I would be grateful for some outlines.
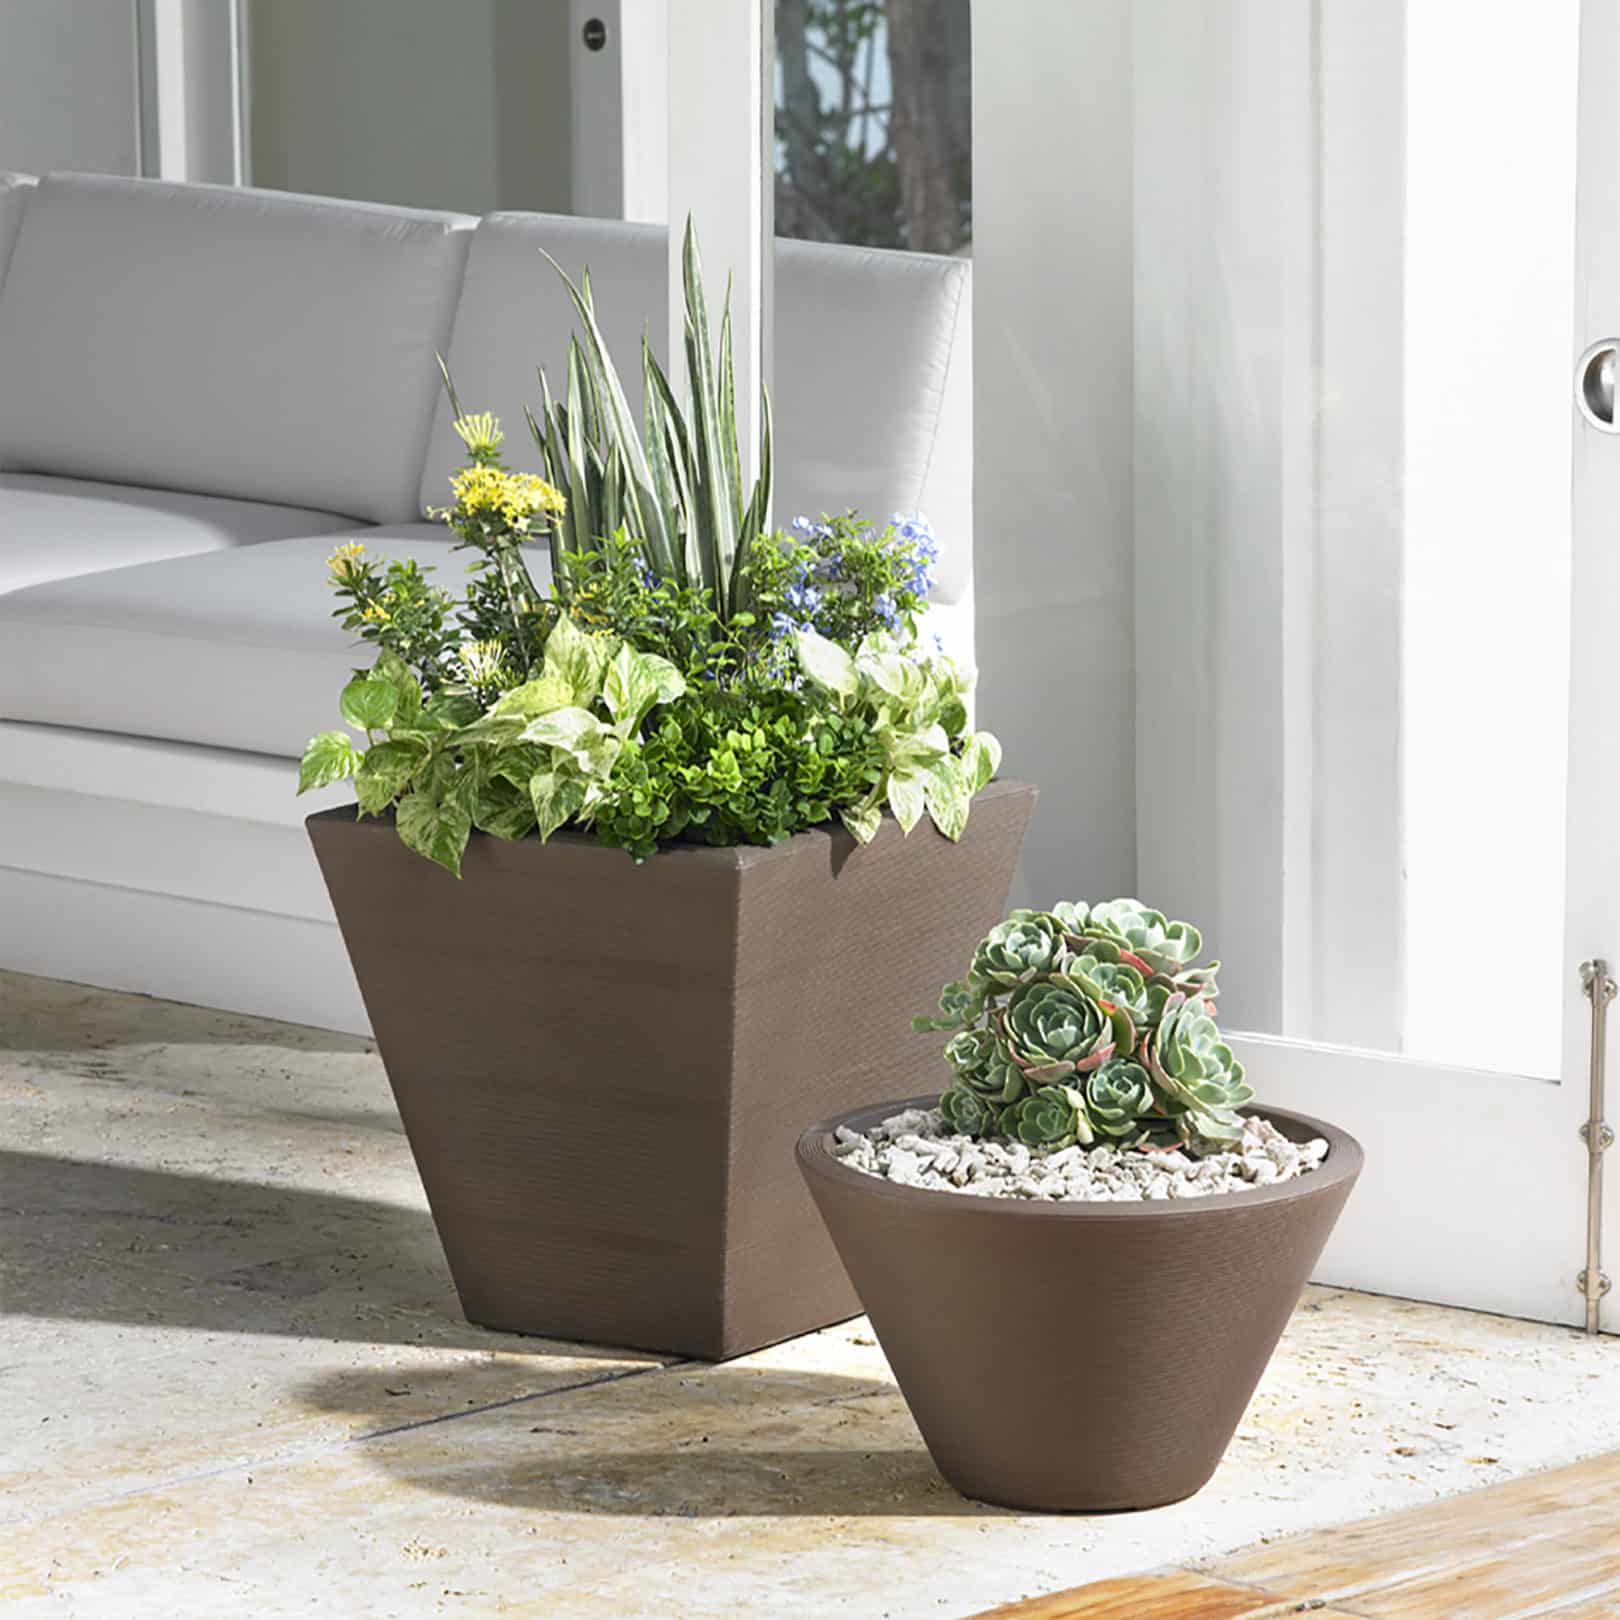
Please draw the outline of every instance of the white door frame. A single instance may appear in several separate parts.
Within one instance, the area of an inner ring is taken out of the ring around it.
[[[745,485],[755,474],[761,423],[759,399],[771,378],[775,163],[774,128],[775,62],[773,0],[705,0],[701,10],[665,0],[570,0],[573,208],[578,214],[671,224],[664,354],[672,382],[683,387],[684,293],[681,240],[688,215],[695,221],[702,250],[706,299],[715,330],[729,289],[738,436]],[[584,39],[587,24],[599,25],[601,45],[593,50]]]
[[[732,318],[737,432],[745,490],[756,476],[761,426],[760,393],[770,383],[774,252],[774,0],[705,0],[701,8],[681,7],[671,14],[668,47],[668,213],[670,224],[668,324],[670,367],[683,342],[685,304],[682,271],[682,238],[688,217],[694,222],[701,246],[706,298],[712,328],[717,328],[728,285]]]
[[[1620,954],[1620,730],[1614,626],[1620,619],[1620,550],[1613,537],[1613,513],[1620,508],[1620,439],[1581,422],[1575,404],[1574,363],[1591,340],[1620,336],[1620,220],[1613,206],[1620,170],[1612,140],[1610,87],[1620,63],[1620,6],[1588,3],[1582,7],[1578,121],[1579,166],[1575,253],[1576,301],[1568,408],[1575,418],[1566,898],[1560,1075],[1556,1080],[1460,1070],[1379,1053],[1252,1035],[1233,1039],[1263,1100],[1335,1120],[1360,1137],[1367,1151],[1367,1168],[1317,1271],[1322,1281],[1554,1322],[1580,1323],[1586,1306],[1575,1281],[1586,1257],[1588,1153],[1580,1132],[1587,1119],[1591,1012],[1579,974],[1583,961]],[[1508,993],[1516,935],[1507,918],[1499,938],[1462,943],[1480,956],[1454,965],[1479,991],[1462,990],[1458,1009]],[[1620,1212],[1611,1197],[1604,1236],[1610,1274],[1620,1261]],[[1620,1331],[1620,1310],[1610,1308],[1602,1326]]]
[[[569,57],[572,192],[571,211],[577,215],[662,224],[668,220],[669,0],[570,0]],[[586,30],[600,24],[600,45],[586,43]]]
[[[136,62],[140,174],[151,178],[236,185],[249,184],[247,113],[246,31],[243,0],[135,0]]]

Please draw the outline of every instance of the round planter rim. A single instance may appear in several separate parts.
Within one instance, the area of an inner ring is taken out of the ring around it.
[[[1149,1218],[1218,1218],[1221,1213],[1320,1194],[1358,1176],[1364,1164],[1364,1151],[1353,1135],[1328,1122],[1290,1110],[1259,1105],[1245,1106],[1240,1112],[1304,1128],[1310,1136],[1323,1137],[1329,1144],[1328,1156],[1316,1170],[1281,1183],[1187,1199],[1101,1200],[1043,1200],[994,1197],[901,1185],[845,1166],[830,1150],[834,1131],[841,1126],[862,1129],[906,1110],[936,1108],[938,1095],[929,1094],[889,1103],[862,1106],[810,1127],[799,1138],[795,1154],[804,1172],[861,1189],[870,1196],[931,1204],[941,1213],[952,1208],[960,1215],[1053,1220],[1125,1220]]]

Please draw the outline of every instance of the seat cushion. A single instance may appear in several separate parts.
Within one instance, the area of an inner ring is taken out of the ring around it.
[[[3,288],[13,244],[21,222],[24,204],[36,183],[33,177],[0,170],[0,288]]]
[[[467,562],[440,525],[417,524],[293,539],[94,574],[0,596],[0,719],[37,722],[297,758],[312,734],[339,726],[338,693],[352,671],[373,662],[374,652],[345,633],[331,616],[337,604],[327,583],[326,559],[341,540],[355,537],[380,561],[414,557],[450,589],[459,589]],[[529,550],[530,567],[542,588],[549,580],[549,552],[542,544]]]
[[[373,523],[414,519],[424,447],[440,381],[435,357],[447,342],[471,222],[454,216],[249,190],[81,175],[51,175],[30,194],[0,299],[0,468],[108,480],[334,511]]]
[[[352,521],[332,513],[58,477],[0,473],[0,593],[95,572],[284,538],[353,528]]]
[[[886,522],[895,511],[926,511],[942,545],[936,600],[960,601],[971,574],[972,480],[970,265],[955,259],[781,239],[775,253],[774,406],[776,522],[855,507],[867,518]],[[550,253],[576,282],[588,266],[600,326],[639,417],[642,333],[663,351],[667,234],[662,227],[538,214],[501,213],[485,217],[474,234],[447,360],[464,409],[497,412],[506,428],[509,461],[525,470],[539,470],[539,456],[524,422],[523,405],[539,410],[538,366],[560,393],[574,317],[566,290],[539,250]],[[445,502],[448,477],[464,460],[447,401],[439,400],[420,491],[423,509]]]

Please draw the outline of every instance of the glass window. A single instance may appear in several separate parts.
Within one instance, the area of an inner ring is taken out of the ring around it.
[[[970,0],[776,0],[776,129],[777,141],[776,228],[783,236],[950,254],[969,252],[972,232]]]

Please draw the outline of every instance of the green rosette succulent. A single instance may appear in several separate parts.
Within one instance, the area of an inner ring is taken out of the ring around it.
[[[970,970],[969,983],[1004,990],[1011,989],[1026,981],[1030,975],[1047,971],[1057,964],[1063,948],[1063,928],[1051,915],[1023,909],[1011,913],[1008,918],[994,927],[977,948]]]
[[[1116,1049],[1116,1025],[1077,981],[1058,973],[1027,981],[1013,992],[1002,1015],[1002,1027],[1013,1057],[1032,1083],[1055,1080],[1100,1066]]]
[[[1236,1111],[1254,1095],[1244,1080],[1244,1071],[1201,999],[1189,999],[1178,993],[1170,998],[1155,1032],[1142,1044],[1147,1066],[1183,1139],[1237,1140],[1241,1133],[1241,1115]]]
[[[999,1127],[999,1111],[989,1099],[964,1086],[954,1086],[941,1097],[940,1109],[944,1122],[952,1132],[973,1137],[981,1137],[996,1132]]]
[[[1232,1141],[1241,1134],[1240,1109],[1253,1095],[1214,1020],[1216,963],[1199,964],[1200,931],[1128,897],[1095,903],[1063,901],[1044,911],[1015,909],[978,944],[966,978],[943,987],[939,1015],[914,1019],[917,1030],[955,1030],[945,1052],[956,1075],[942,1105],[954,1127],[976,1135],[1009,1137],[1035,1147],[1100,1139],[1140,1148]]]
[[[1081,932],[1113,939],[1146,964],[1150,971],[1174,978],[1192,968],[1202,950],[1201,934],[1193,925],[1168,919],[1164,914],[1129,897],[1091,905],[1086,926]]]
[[[1089,1144],[1095,1139],[1083,1096],[1077,1088],[1047,1084],[1000,1114],[1000,1132],[1030,1147],[1054,1150],[1077,1144]]]
[[[960,1079],[980,1071],[987,1065],[997,1048],[997,1038],[993,1031],[982,1027],[959,1032],[946,1043],[944,1054]]]
[[[913,1030],[919,1033],[935,1030],[964,1029],[973,1025],[982,1013],[985,1002],[984,990],[965,981],[955,981],[944,986],[941,992],[937,1016],[920,1015],[913,1018]]]
[[[1087,1076],[1083,1091],[1086,1112],[1097,1134],[1113,1138],[1139,1137],[1145,1128],[1144,1119],[1158,1113],[1159,1107],[1147,1068],[1128,1057],[1113,1057]]]
[[[1071,962],[1087,956],[1101,962],[1126,966],[1139,973],[1153,993],[1150,1004],[1146,1010],[1148,1022],[1156,1022],[1166,998],[1177,989],[1192,995],[1194,991],[1212,999],[1218,994],[1216,978],[1220,963],[1185,965],[1168,972],[1146,959],[1114,934],[1102,931],[1088,920],[1081,928],[1065,930],[1065,952]]]
[[[1089,940],[1080,951],[1069,955],[1064,971],[1079,982],[1099,1002],[1119,1007],[1129,1014],[1136,1029],[1143,1030],[1156,1026],[1173,987],[1158,976],[1149,980],[1135,967],[1123,961],[1117,946],[1106,940]]]
[[[946,1046],[946,1056],[956,1071],[956,1084],[971,1090],[1000,1106],[1016,1101],[1023,1096],[1027,1088],[1024,1072],[1013,1060],[1004,1042],[996,1032],[988,1029],[975,1029],[958,1035]]]

